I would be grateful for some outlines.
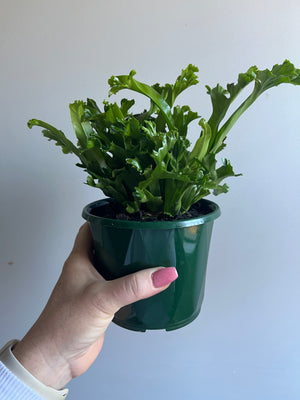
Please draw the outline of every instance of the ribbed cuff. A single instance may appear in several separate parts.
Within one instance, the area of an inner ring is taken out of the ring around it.
[[[26,385],[15,376],[0,360],[0,399],[3,400],[45,400],[40,395],[33,391],[30,387]]]
[[[23,367],[13,354],[11,350],[14,345],[18,343],[18,340],[12,340],[5,345],[0,351],[0,361],[21,381],[44,399],[47,400],[65,400],[68,393],[68,389],[58,390],[47,386],[42,383],[38,380]],[[29,396],[28,399],[32,399]],[[41,399],[38,396],[37,399]]]

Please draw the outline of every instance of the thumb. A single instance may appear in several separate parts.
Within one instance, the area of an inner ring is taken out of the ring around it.
[[[115,313],[122,307],[142,299],[150,297],[166,289],[170,284],[172,282],[177,279],[178,275],[175,267],[169,267],[167,268],[159,267],[157,268],[145,269],[118,279],[106,282],[104,291],[107,293],[102,293],[102,299],[105,299],[105,308],[108,313]]]

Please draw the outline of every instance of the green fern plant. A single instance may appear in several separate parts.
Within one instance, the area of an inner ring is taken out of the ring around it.
[[[43,128],[43,135],[50,140],[54,140],[64,153],[73,153],[81,160],[77,165],[88,173],[87,184],[100,189],[105,195],[114,199],[125,207],[128,213],[142,212],[147,215],[156,216],[163,214],[170,216],[183,215],[194,204],[204,197],[212,193],[216,195],[227,192],[229,187],[222,180],[231,176],[237,176],[228,160],[224,159],[218,167],[216,156],[225,146],[225,139],[233,125],[249,106],[265,91],[282,83],[300,84],[300,72],[287,59],[282,65],[274,65],[272,69],[260,70],[255,66],[249,68],[247,72],[239,74],[237,83],[228,84],[226,89],[219,85],[213,88],[206,86],[212,105],[212,114],[207,121],[195,112],[187,105],[182,106],[176,105],[176,99],[184,90],[198,83],[198,68],[190,64],[183,70],[174,83],[161,86],[157,84],[150,86],[134,79],[135,71],[131,71],[129,75],[113,76],[109,79],[110,95],[125,89],[138,93],[149,98],[149,108],[136,115],[131,111],[135,100],[122,99],[120,104],[104,101],[101,110],[94,100],[76,101],[70,105],[71,119],[77,139],[76,145],[69,140],[62,131],[45,122],[35,119],[28,121],[28,127],[38,126]],[[228,116],[228,109],[244,88],[254,81],[252,93]],[[189,125],[193,120],[198,120],[199,128],[199,137],[192,149],[187,137]]]

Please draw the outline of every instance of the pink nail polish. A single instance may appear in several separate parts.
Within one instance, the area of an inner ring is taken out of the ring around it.
[[[159,288],[167,285],[174,281],[178,276],[178,274],[175,267],[169,267],[167,268],[163,268],[158,270],[152,274],[152,279],[153,285],[155,288]]]

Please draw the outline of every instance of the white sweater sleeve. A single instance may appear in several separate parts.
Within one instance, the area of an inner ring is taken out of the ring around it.
[[[44,398],[39,395],[35,392],[28,386],[26,385],[20,380],[0,361],[0,400],[44,400]]]

